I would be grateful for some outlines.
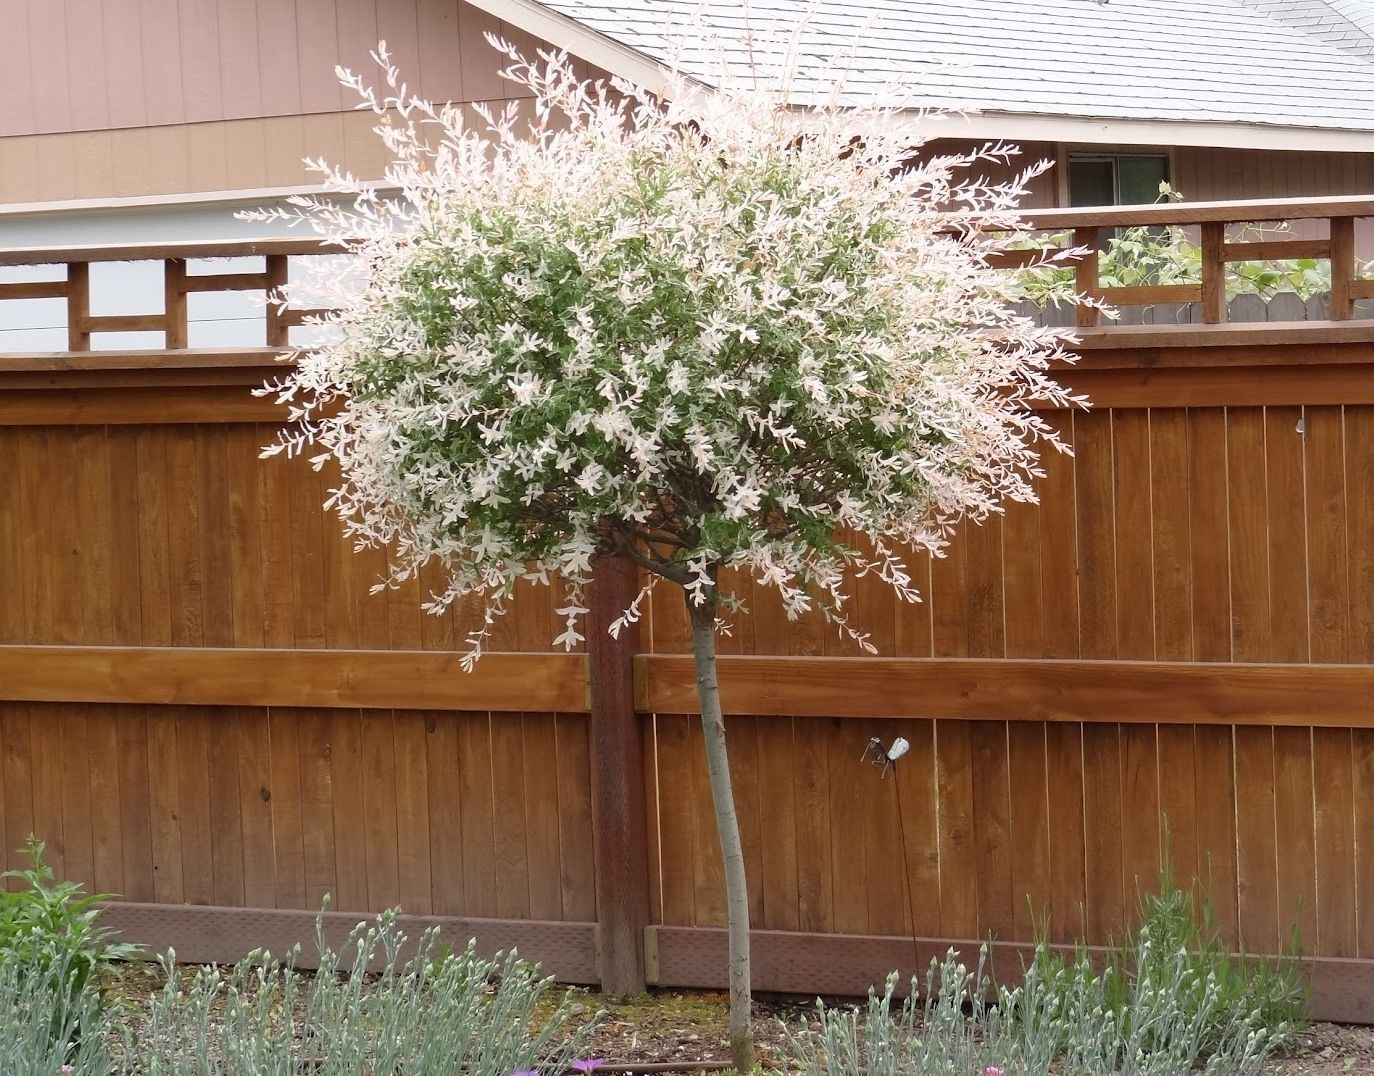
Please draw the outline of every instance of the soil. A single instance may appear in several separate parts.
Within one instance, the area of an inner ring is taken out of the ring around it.
[[[646,997],[620,1000],[588,995],[588,1011],[601,1007],[607,1012],[594,1038],[594,1056],[619,1061],[729,1060],[726,1040],[727,998],[723,993],[659,993]],[[1287,1054],[1272,1060],[1266,1072],[1278,1076],[1374,1076],[1374,1028],[1320,1023],[1311,1025]],[[796,1027],[812,1013],[812,1005],[798,998],[757,998],[755,1026],[760,1062],[771,1069],[784,1067],[780,1020]]]
[[[572,997],[574,1018],[589,1019],[601,1011],[602,1019],[590,1038],[586,1056],[618,1064],[656,1064],[712,1061],[725,1063],[729,1056],[726,1035],[728,1001],[725,993],[700,991],[662,992],[620,999],[577,989]],[[1374,1076],[1374,1028],[1318,1023],[1304,1031],[1287,1055],[1273,1059],[1266,1076]],[[760,1065],[775,1070],[786,1068],[783,1023],[795,1028],[813,1017],[814,1003],[801,997],[756,997],[754,1025]],[[131,1011],[141,1008],[150,993],[161,988],[161,972],[153,966],[126,965],[106,984],[111,996],[129,1003]]]
[[[1319,1023],[1313,1025],[1302,1035],[1289,1056],[1276,1059],[1271,1066],[1272,1072],[1279,1076],[1347,1076],[1351,1074],[1374,1074],[1374,1028],[1368,1027]]]

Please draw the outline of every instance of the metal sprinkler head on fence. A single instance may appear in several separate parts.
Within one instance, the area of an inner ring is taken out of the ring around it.
[[[897,737],[889,747],[885,747],[881,738],[876,736],[869,739],[860,760],[866,760],[881,768],[881,778],[885,779],[887,771],[895,762],[909,751],[910,745],[904,737]]]

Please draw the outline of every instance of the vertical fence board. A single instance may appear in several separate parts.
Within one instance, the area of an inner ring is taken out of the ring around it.
[[[870,933],[905,935],[910,933],[907,886],[908,882],[903,863],[901,835],[898,801],[900,797],[895,770],[875,766],[859,777],[865,808],[862,822],[867,928]],[[865,739],[876,737],[889,746],[899,731],[891,727],[892,722],[854,722],[854,732]]]
[[[1276,850],[1277,888],[1280,942],[1286,941],[1293,929],[1311,945],[1318,944],[1317,914],[1312,730],[1304,728],[1279,728],[1274,730]]]
[[[351,864],[361,843],[361,831],[340,831],[334,809],[335,785],[333,763],[335,755],[334,716],[327,711],[303,711],[295,715],[277,712],[282,721],[296,717],[299,724],[299,767],[303,868],[306,906],[319,908],[327,895],[333,898],[332,907],[342,910],[363,910],[354,877],[341,883],[341,863],[335,856],[340,835],[347,844],[343,854],[344,862]],[[356,801],[358,784],[348,784],[346,772],[338,783],[341,800]],[[345,720],[346,712],[338,716]]]
[[[691,857],[694,886],[693,904],[696,921],[704,925],[722,926],[727,921],[724,888],[724,870],[714,813],[705,755],[704,737],[700,717],[688,718],[688,739],[687,754],[692,776],[689,788],[689,801],[692,806],[692,834]]]
[[[1150,412],[1141,410],[1115,412],[1112,423],[1112,510],[1114,526],[1112,541],[1115,552],[1115,625],[1116,657],[1148,660],[1155,657],[1155,630],[1156,612],[1153,588],[1154,563],[1153,550],[1152,485],[1153,481]]]
[[[39,719],[56,733],[56,748],[49,764],[55,770],[60,770],[61,818],[60,837],[64,874],[71,878],[94,879],[94,848],[92,787],[91,770],[100,767],[103,760],[93,758],[88,733],[87,707],[63,712],[52,706],[43,706]]]
[[[1271,644],[1268,660],[1303,662],[1310,660],[1308,594],[1306,477],[1304,463],[1305,419],[1301,408],[1271,407],[1265,411],[1266,484]]]
[[[816,720],[797,719],[794,730],[797,755],[797,774],[795,783],[799,904],[798,916],[800,928],[805,931],[828,931],[834,929],[832,883],[834,869],[830,848],[830,811],[828,751],[828,723]]]
[[[425,718],[425,740],[429,827],[429,853],[431,865],[432,903],[435,915],[459,914],[464,908],[462,837],[462,797],[456,793],[460,786],[458,716],[446,713],[430,713]]]
[[[1358,867],[1356,837],[1355,763],[1351,731],[1343,729],[1316,729],[1312,732],[1314,805],[1315,911],[1317,933],[1313,943],[1315,952],[1336,957],[1354,957],[1358,954],[1357,923]]]
[[[1081,656],[1093,658],[1115,657],[1117,644],[1116,547],[1114,532],[1114,510],[1112,426],[1113,416],[1110,412],[1094,413],[1076,416],[1074,421],[1075,487],[1078,563],[1078,603],[1080,619]]]
[[[413,914],[434,914],[430,836],[432,823],[429,814],[429,782],[425,718],[420,712],[397,710],[394,719],[394,759],[395,779],[393,795],[396,806],[396,830],[398,885],[398,904],[407,912]],[[550,918],[560,918],[556,911]]]
[[[1192,661],[1229,661],[1232,657],[1231,559],[1228,500],[1230,460],[1227,413],[1217,408],[1188,411],[1188,473],[1190,541]]]
[[[969,721],[937,721],[935,731],[938,808],[938,840],[940,871],[940,929],[944,937],[973,937],[977,935],[978,880],[976,868],[974,837],[975,814],[972,775],[972,748]]]
[[[866,815],[870,809],[870,774],[862,771],[867,767],[860,759],[865,737],[860,722],[833,721],[827,722],[830,843],[833,930],[840,933],[867,933],[869,929],[867,890],[868,865],[863,837]]]
[[[209,713],[189,707],[174,707],[176,746],[173,783],[176,789],[177,816],[181,838],[181,864],[184,899],[191,904],[215,904],[214,879],[214,848],[211,820],[211,795],[208,726]]]
[[[563,917],[568,920],[586,922],[597,919],[596,881],[594,867],[594,839],[590,779],[591,767],[588,719],[581,714],[559,714],[556,719],[559,842],[560,848]]]
[[[1009,835],[1012,865],[1013,933],[1015,937],[1032,937],[1043,928],[1051,910],[1049,792],[1050,785],[1046,751],[1046,727],[1041,723],[1010,722],[1008,726],[1008,775],[1012,808]]]
[[[1262,409],[1231,409],[1227,415],[1227,453],[1232,651],[1235,661],[1268,661],[1272,648],[1270,589],[1270,558],[1266,492],[1266,427]]]
[[[169,708],[153,707],[147,712],[148,756],[154,883],[154,899],[163,903],[179,903],[183,902],[182,853],[182,837],[179,821],[178,790],[177,717]]]
[[[303,826],[303,791],[302,769],[304,756],[301,722],[292,714],[269,709],[266,714],[270,762],[268,789],[274,870],[273,907],[308,907],[307,896],[305,841]]]
[[[901,799],[901,811],[897,823],[906,878],[905,897],[910,905],[911,929],[914,934],[928,937],[937,935],[940,929],[940,853],[938,837],[938,778],[935,750],[935,722],[931,720],[903,722],[903,734],[911,744],[908,755],[898,763],[892,776],[894,795]]]
[[[695,719],[684,716],[658,714],[655,719],[659,785],[658,804],[658,825],[661,862],[662,922],[677,925],[690,925],[696,922],[694,860],[695,824],[695,799],[692,793],[693,751],[695,747],[691,734],[691,724]]]
[[[1281,939],[1278,900],[1275,800],[1275,757],[1273,729],[1241,727],[1235,730],[1235,764],[1237,811],[1237,874],[1241,941],[1248,952],[1272,952]]]
[[[235,727],[231,729],[236,750],[244,897],[244,904],[249,907],[269,908],[275,906],[278,888],[277,851],[274,845],[274,798],[270,717],[266,708],[243,708],[237,711]]]
[[[797,813],[795,784],[796,752],[793,736],[794,720],[786,717],[762,717],[757,720],[759,783],[767,792],[760,805],[761,844],[759,862],[747,866],[759,873],[763,891],[763,913],[760,925],[773,930],[799,930],[798,855],[796,825]]]
[[[1159,805],[1159,820],[1163,830],[1161,843],[1167,852],[1168,862],[1180,884],[1187,887],[1194,878],[1206,878],[1199,864],[1197,819],[1198,811],[1195,795],[1196,782],[1198,777],[1195,762],[1195,728],[1188,725],[1159,725],[1157,731]],[[1208,774],[1203,779],[1213,779],[1214,775]]]
[[[1189,509],[1190,483],[1188,413],[1181,409],[1153,409],[1150,413],[1150,577],[1147,582],[1152,589],[1153,631],[1153,656],[1159,660],[1189,661],[1193,655],[1192,592],[1192,534]]]
[[[1229,944],[1236,945],[1240,942],[1240,918],[1237,865],[1237,787],[1233,732],[1228,728],[1198,726],[1195,731],[1196,782],[1195,786],[1196,820],[1199,873],[1213,906],[1217,927]]]
[[[978,912],[978,935],[1007,938],[1013,935],[1016,917],[1010,837],[1012,806],[1007,722],[974,722],[970,728],[975,830]]]
[[[1121,833],[1122,867],[1125,890],[1125,915],[1129,920],[1134,912],[1139,894],[1154,891],[1160,866],[1162,805],[1159,784],[1159,750],[1156,725],[1121,725]]]
[[[118,810],[122,840],[124,879],[120,894],[130,900],[147,902],[156,899],[154,847],[152,821],[152,795],[150,785],[150,735],[149,724],[143,706],[121,707],[113,719],[116,730],[119,792]]]
[[[27,704],[29,745],[28,763],[31,768],[32,820],[31,832],[47,845],[45,858],[59,878],[66,874],[66,848],[63,833],[63,758],[59,724],[50,708],[41,704]]]
[[[236,707],[206,723],[209,805],[209,829],[211,841],[212,887],[214,904],[240,907],[245,904],[243,821],[237,729],[244,719]]]
[[[493,916],[498,908],[494,819],[494,796],[491,752],[490,715],[482,713],[460,714],[458,746],[459,750],[459,794],[462,804],[462,841],[464,900],[469,914]]]
[[[367,910],[381,912],[400,903],[397,804],[394,788],[397,780],[394,738],[394,715],[390,710],[362,711],[359,718],[360,780],[356,787],[360,789],[363,808],[362,836],[365,852],[362,866]],[[356,830],[348,836],[358,840]]]
[[[1092,944],[1106,944],[1113,930],[1124,921],[1126,907],[1122,854],[1122,760],[1120,727],[1112,724],[1086,724],[1083,728],[1083,760],[1086,878],[1087,940]]]
[[[1050,790],[1049,803],[1051,875],[1051,939],[1057,942],[1072,942],[1085,937],[1087,888],[1085,868],[1083,725],[1057,723],[1046,726],[1047,754]]]
[[[1304,412],[1306,555],[1306,578],[1309,600],[1309,643],[1311,660],[1318,662],[1345,662],[1351,660],[1350,631],[1351,595],[1347,533],[1345,426],[1341,407],[1308,407]]]

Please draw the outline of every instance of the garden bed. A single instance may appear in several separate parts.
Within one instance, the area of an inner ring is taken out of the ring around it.
[[[584,1052],[613,1065],[689,1065],[700,1062],[728,1063],[729,1052],[726,1037],[728,998],[724,993],[659,991],[635,998],[616,998],[576,989],[572,1015],[589,1019],[598,1012],[604,1013]],[[1266,1071],[1274,1076],[1344,1076],[1374,1072],[1374,1028],[1318,1023],[1302,1032],[1293,1051],[1271,1061]],[[782,1022],[797,1027],[804,1021],[814,1021],[814,1005],[804,997],[772,997],[757,998],[755,1026],[761,1066],[775,1071],[786,1067]],[[155,965],[131,964],[115,967],[104,982],[111,1000],[125,1008],[133,1021],[163,984],[162,970]]]

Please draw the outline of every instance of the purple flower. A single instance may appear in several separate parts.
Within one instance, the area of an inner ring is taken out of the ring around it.
[[[585,1075],[592,1073],[606,1063],[606,1058],[575,1059],[571,1064],[571,1068],[575,1071]]]
[[[523,1070],[512,1073],[512,1076],[539,1076],[538,1070]]]

